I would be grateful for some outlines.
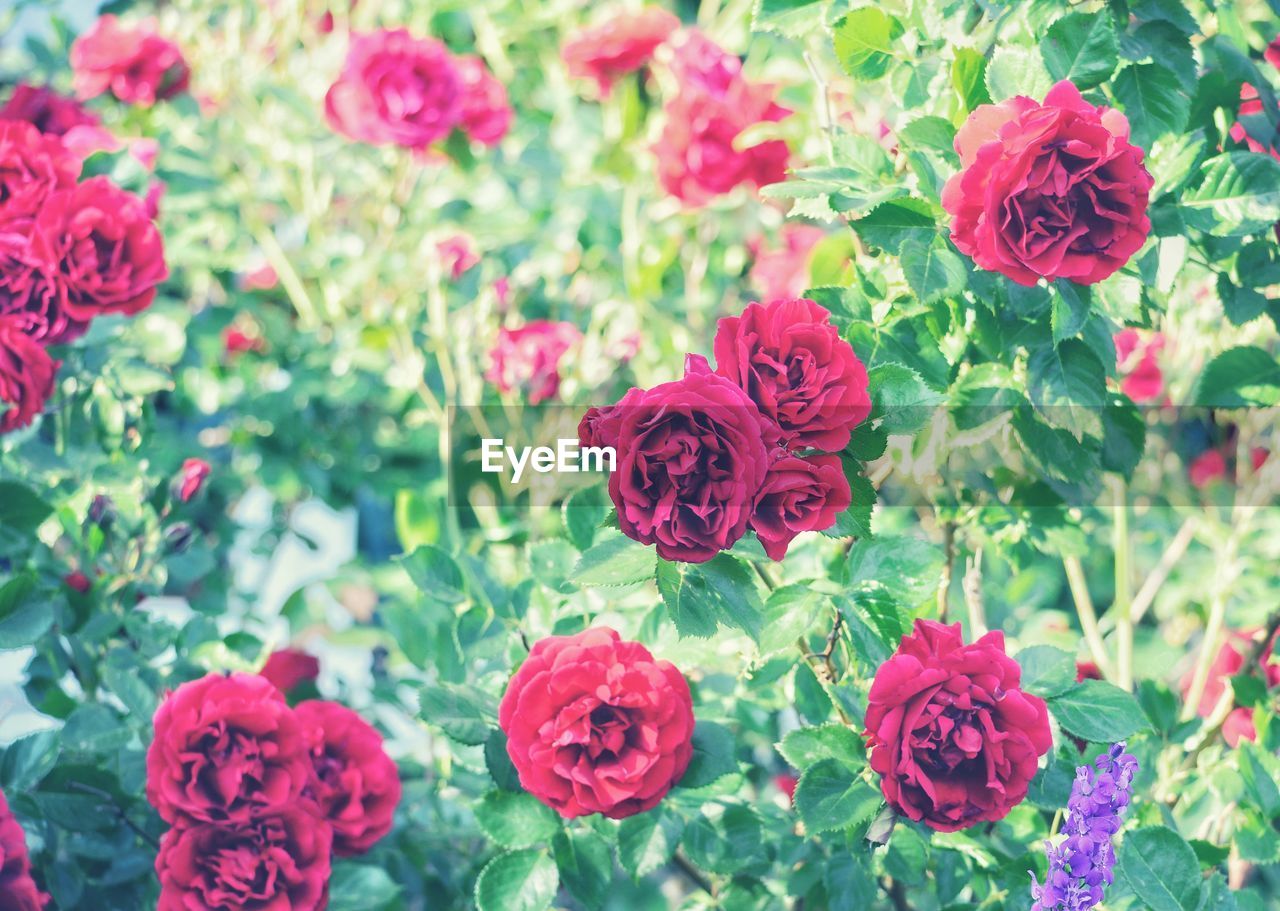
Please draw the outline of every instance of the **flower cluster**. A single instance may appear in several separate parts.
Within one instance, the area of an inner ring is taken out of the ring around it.
[[[1143,163],[1143,151],[1129,142],[1129,123],[1118,110],[1090,105],[1071,82],[1061,81],[1048,92],[1042,104],[1020,95],[997,105],[979,105],[954,138],[962,169],[945,184],[941,204],[952,215],[951,240],[981,268],[998,272],[1021,285],[1033,285],[1040,279],[1068,279],[1085,285],[1099,282],[1118,270],[1143,245],[1152,227],[1146,211],[1153,180]]]
[[[1049,870],[1042,886],[1032,873],[1031,893],[1035,901],[1031,911],[1089,911],[1103,900],[1106,885],[1113,883],[1113,870],[1116,860],[1112,838],[1120,829],[1138,764],[1136,759],[1125,751],[1125,743],[1117,743],[1096,758],[1094,770],[1085,765],[1078,768],[1063,827],[1066,838],[1056,845],[1046,841]]]
[[[42,911],[49,899],[37,887],[32,877],[31,866],[24,832],[10,809],[4,794],[0,791],[0,907],[9,911]]]
[[[993,630],[969,645],[963,642],[959,623],[949,626],[936,621],[917,619],[912,633],[903,637],[896,653],[878,668],[869,693],[865,723],[870,767],[881,776],[881,791],[893,810],[944,833],[1002,819],[1024,799],[1041,757],[1053,745],[1045,701],[1020,689],[1021,668],[1005,651],[1003,633]]]
[[[26,118],[0,121],[0,433],[30,424],[52,392],[57,365],[45,348],[81,337],[94,317],[107,314],[136,314],[153,302],[157,287],[167,276],[162,240],[147,202],[101,176],[81,180],[83,148],[71,149],[66,140],[81,131],[99,129],[69,101],[29,87],[18,89],[3,108],[9,116]],[[48,125],[52,132],[43,132],[36,124]]]
[[[513,114],[505,89],[478,56],[455,56],[439,40],[414,37],[407,29],[383,29],[353,36],[343,69],[325,96],[325,115],[333,129],[351,139],[374,145],[396,145],[422,153],[459,130],[471,140],[490,147],[498,143],[509,129]]]
[[[738,139],[747,128],[784,119],[792,112],[776,103],[773,85],[752,83],[743,76],[741,62],[696,30],[690,30],[671,50],[670,68],[679,91],[664,105],[665,124],[654,149],[662,188],[687,205],[699,206],[744,184],[758,188],[784,179],[790,152],[784,139],[769,139],[744,146]]]
[[[683,776],[692,758],[694,719],[691,694],[684,676],[669,662],[656,660],[642,643],[623,641],[615,630],[600,626],[572,636],[551,636],[538,641],[510,681],[499,707],[499,724],[507,736],[507,750],[524,788],[566,818],[599,813],[616,820],[652,809]]]
[[[751,303],[741,315],[720,320],[714,344],[717,365],[714,373],[704,357],[689,355],[684,378],[646,390],[633,388],[615,405],[589,409],[579,426],[582,445],[614,447],[618,461],[608,486],[623,532],[642,543],[655,544],[663,559],[702,563],[729,548],[751,527],[772,559],[782,560],[791,541],[801,532],[826,530],[851,503],[851,490],[838,452],[849,444],[853,428],[867,418],[871,407],[866,369],[832,323],[828,311],[809,299]]]
[[[160,911],[179,911],[193,907],[269,907],[289,911],[309,911],[326,907],[332,856],[362,854],[390,830],[401,790],[396,764],[384,753],[380,735],[357,714],[335,702],[309,701],[290,709],[283,694],[265,676],[215,673],[183,685],[168,696],[154,717],[155,736],[147,754],[146,797],[172,829],[163,840],[155,865],[161,885]]]

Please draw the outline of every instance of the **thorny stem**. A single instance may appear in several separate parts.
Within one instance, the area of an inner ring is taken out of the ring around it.
[[[835,125],[834,111],[830,95],[830,87],[822,75],[813,56],[806,50],[802,57],[818,89],[819,104],[818,113],[818,122],[820,130],[825,142],[828,163],[834,163],[835,155],[833,136]]]
[[[716,887],[714,883],[692,864],[682,852],[676,850],[672,857],[673,864],[700,889],[712,896],[716,896]]]
[[[1089,593],[1082,566],[1078,557],[1064,556],[1063,561],[1070,589],[1081,625],[1092,659],[1104,676],[1109,679],[1115,679],[1115,671],[1102,639],[1095,610]]]

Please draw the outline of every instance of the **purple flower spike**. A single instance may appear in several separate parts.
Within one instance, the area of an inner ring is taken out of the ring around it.
[[[1097,757],[1094,770],[1087,766],[1078,767],[1062,831],[1067,837],[1055,846],[1052,842],[1045,842],[1049,868],[1044,884],[1040,884],[1032,873],[1031,893],[1036,902],[1030,911],[1088,911],[1103,900],[1105,886],[1113,882],[1113,868],[1116,861],[1112,838],[1121,828],[1123,814],[1129,802],[1133,778],[1138,768],[1137,759],[1124,751],[1126,746],[1122,741]]]

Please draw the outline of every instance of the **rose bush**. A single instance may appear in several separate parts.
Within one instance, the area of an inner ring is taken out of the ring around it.
[[[1280,219],[1275,8],[1262,0],[981,4],[943,2],[571,4],[204,0],[55,4],[20,1],[0,8],[0,791],[0,908],[447,911],[1048,909],[1261,911],[1280,896],[1275,575]]]

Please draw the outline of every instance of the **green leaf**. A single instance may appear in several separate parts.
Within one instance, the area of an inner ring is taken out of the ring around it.
[[[955,55],[951,68],[951,82],[962,102],[966,113],[971,112],[982,104],[990,104],[992,99],[986,88],[986,76],[987,61],[984,55],[975,49],[964,47],[955,48]]]
[[[1273,405],[1280,401],[1280,366],[1272,356],[1262,349],[1254,346],[1241,346],[1229,349],[1216,356],[1205,368],[1195,388],[1193,400],[1197,405],[1220,408],[1239,408],[1254,405]]]
[[[1076,661],[1070,654],[1060,649],[1043,645],[1023,648],[1015,657],[1022,668],[1022,688],[1034,695],[1046,698],[1060,695],[1076,684]]]
[[[947,247],[918,238],[909,238],[901,245],[900,258],[906,280],[918,299],[923,303],[928,304],[945,298],[957,296],[966,288],[968,271],[964,259]]]
[[[610,883],[613,877],[613,860],[605,841],[592,831],[570,833],[561,830],[555,837],[553,844],[553,852],[562,885],[584,906],[591,911],[602,908],[608,896]]]
[[[598,528],[605,520],[608,510],[605,496],[599,485],[576,491],[567,498],[562,506],[562,520],[569,540],[579,551],[585,551],[592,545]]]
[[[801,771],[824,759],[834,759],[848,766],[856,768],[863,763],[865,754],[863,743],[853,730],[843,724],[832,723],[814,727],[799,728],[788,733],[777,746],[778,751],[791,766]]]
[[[49,630],[54,620],[53,604],[46,598],[31,597],[35,587],[33,575],[23,574],[14,577],[0,588],[0,651],[24,647],[34,643]]]
[[[0,791],[13,795],[33,790],[56,765],[60,751],[60,734],[54,730],[45,730],[23,736],[4,747],[0,755]]]
[[[741,629],[758,641],[763,621],[763,607],[751,573],[742,562],[727,554],[721,554],[703,564],[675,563],[659,560],[657,570],[657,584],[665,605],[681,636],[709,637],[714,633],[718,622]]]
[[[860,473],[857,462],[845,457],[844,461],[846,477],[850,485],[852,498],[850,507],[838,515],[835,524],[829,528],[822,530],[823,534],[833,537],[847,537],[868,538],[872,537],[871,516],[877,497],[876,489],[867,478]]]
[[[427,684],[420,691],[421,716],[427,723],[440,727],[452,738],[463,744],[478,745],[485,743],[497,716],[495,703],[488,695],[474,687],[458,686],[447,684]]]
[[[94,753],[107,753],[118,749],[128,743],[133,734],[121,721],[113,711],[106,706],[98,703],[87,703],[76,708],[67,719],[62,731],[62,745],[66,750]]]
[[[600,532],[598,542],[581,555],[569,578],[574,584],[585,586],[622,586],[646,581],[654,577],[657,561],[655,551],[614,530]]]
[[[1052,424],[1069,431],[1079,440],[1086,435],[1101,436],[1100,412],[1105,402],[1106,392],[1106,371],[1099,359],[1083,340],[1068,339],[1056,346],[1043,346],[1033,350],[1028,360],[1028,389],[1033,406]]]
[[[1265,818],[1273,819],[1280,815],[1280,758],[1259,748],[1256,743],[1242,739],[1238,746],[1242,776],[1246,786]]]
[[[1084,327],[1091,310],[1091,292],[1087,286],[1081,286],[1067,280],[1058,280],[1054,285],[1055,291],[1051,313],[1051,332],[1055,345],[1079,334]]]
[[[1092,486],[1098,469],[1097,460],[1091,451],[1084,446],[1069,431],[1049,426],[1037,417],[1031,407],[1018,407],[1013,411],[1012,426],[1020,441],[1032,458],[1048,476],[1067,482]]]
[[[621,866],[637,881],[667,863],[680,841],[683,823],[661,806],[650,811],[623,819],[618,829],[618,859]]]
[[[391,878],[387,871],[377,866],[340,861],[335,863],[329,885],[329,911],[380,911],[400,895],[401,889]]]
[[[475,807],[475,815],[482,829],[497,843],[508,848],[525,848],[548,840],[561,829],[560,818],[555,812],[530,794],[501,790],[487,792]]]
[[[954,156],[954,141],[957,129],[943,117],[928,115],[915,118],[897,131],[897,139],[914,148],[939,152],[947,156]]]
[[[541,911],[549,907],[555,896],[559,883],[556,863],[544,851],[537,849],[526,849],[497,856],[485,866],[476,882],[475,899],[478,911]]]
[[[680,788],[699,788],[712,783],[722,777],[737,771],[738,767],[735,757],[735,741],[731,732],[721,724],[700,720],[696,724],[693,736],[693,755],[686,772],[678,783]]]
[[[1128,397],[1120,394],[1112,394],[1102,413],[1103,439],[1101,463],[1104,470],[1128,477],[1132,474],[1142,457],[1146,441],[1146,425],[1138,408]]]
[[[1136,699],[1129,693],[1109,683],[1097,680],[1085,680],[1063,693],[1047,700],[1050,710],[1063,728],[1070,733],[1086,741],[1101,743],[1112,743],[1120,741],[1139,731],[1149,727],[1149,723]]]
[[[818,833],[848,828],[870,820],[878,810],[882,799],[879,791],[861,779],[843,763],[830,759],[815,762],[802,774],[794,796],[796,809],[809,832]]]
[[[1166,134],[1181,132],[1186,126],[1190,112],[1191,99],[1176,73],[1158,62],[1125,66],[1113,82],[1114,93],[1121,103],[1131,128],[1131,141],[1148,153],[1154,142]]]
[[[874,415],[882,419],[880,425],[887,434],[912,434],[928,423],[937,407],[944,401],[943,396],[926,385],[918,373],[910,368],[898,363],[886,363],[873,368],[868,372],[869,390],[875,405]]]
[[[777,33],[787,37],[796,38],[823,27],[825,21],[823,14],[826,4],[825,0],[756,0],[752,18],[752,29],[756,31]]]
[[[702,813],[694,818],[686,828],[683,837],[683,842],[693,864],[716,873],[732,874],[752,864],[761,850],[762,830],[760,816],[748,806],[737,804],[725,806],[719,813],[714,805],[704,807]]]
[[[898,20],[876,7],[866,7],[850,12],[834,25],[834,45],[836,56],[845,72],[856,79],[867,81],[877,80],[886,74],[895,52],[895,42],[903,35],[903,26]]]
[[[1119,62],[1117,38],[1110,14],[1106,10],[1096,13],[1072,13],[1054,22],[1040,41],[1040,48],[1047,70],[1054,80],[1069,80],[1078,88],[1084,90],[1103,83],[1111,76]]]
[[[1199,215],[1208,232],[1216,236],[1228,236],[1257,233],[1268,229],[1280,219],[1280,162],[1268,155],[1239,151],[1219,154],[1203,163],[1201,183],[1182,198],[1181,205],[1193,215]]]
[[[492,779],[498,787],[508,791],[521,791],[518,774],[507,750],[507,737],[501,729],[494,727],[485,741],[484,749],[486,766]]]
[[[429,545],[423,545],[399,560],[415,585],[422,594],[439,603],[452,605],[461,603],[467,599],[463,573],[453,557],[439,548]]]
[[[853,229],[867,244],[897,253],[905,241],[914,238],[930,243],[939,233],[937,212],[927,201],[911,197],[902,197],[878,204],[863,217],[852,223]]]
[[[1001,44],[997,48],[988,65],[985,72],[986,85],[991,98],[997,102],[1021,95],[1041,100],[1051,87],[1053,82],[1039,54],[1031,49],[1012,44]]]
[[[912,536],[881,536],[874,539],[858,541],[849,554],[848,577],[851,582],[874,581],[910,606],[916,605],[936,592],[942,561],[940,549],[924,539]],[[894,636],[890,643],[896,647],[898,639]]]
[[[1199,901],[1201,875],[1199,864],[1192,849],[1178,833],[1166,827],[1150,827],[1127,832],[1118,855],[1118,872],[1138,899],[1151,911],[1195,911]]]
[[[17,482],[3,481],[0,485],[0,529],[10,529],[22,533],[33,533],[52,512],[53,508],[26,486]]]

